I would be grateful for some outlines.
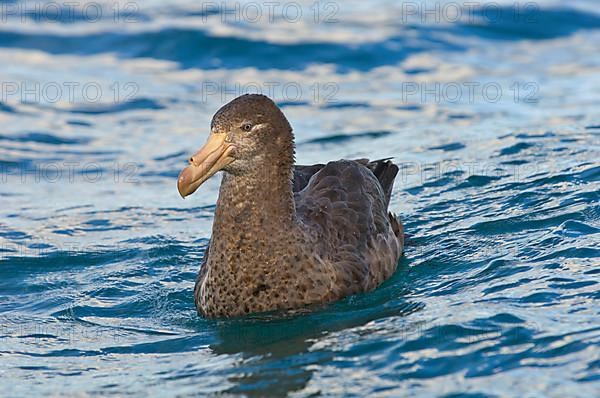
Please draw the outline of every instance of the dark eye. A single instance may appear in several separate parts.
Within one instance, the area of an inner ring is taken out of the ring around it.
[[[246,123],[242,125],[242,129],[247,132],[251,131],[253,126],[249,123]]]

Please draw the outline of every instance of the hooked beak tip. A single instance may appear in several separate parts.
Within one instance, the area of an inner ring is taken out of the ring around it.
[[[194,166],[190,165],[183,169],[180,174],[178,178],[177,187],[180,195],[184,200],[189,193],[188,188],[191,183],[192,172],[191,168]]]
[[[225,134],[211,134],[205,145],[195,154],[189,160],[189,165],[182,170],[178,178],[177,182],[179,194],[184,198],[192,194],[209,178],[224,167],[233,161],[233,157],[230,156],[235,147],[229,143],[225,141]]]

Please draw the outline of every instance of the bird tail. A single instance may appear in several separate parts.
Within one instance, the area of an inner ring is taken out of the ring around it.
[[[386,207],[389,206],[395,178],[399,171],[398,166],[391,161],[389,158],[372,161],[367,161],[367,159],[360,159],[358,161],[365,165],[371,170],[378,180],[382,188],[385,195]],[[404,251],[405,237],[403,224],[399,217],[389,211],[388,213],[390,224],[395,235],[398,240],[402,252]]]
[[[399,170],[398,166],[396,165],[389,159],[382,159],[374,161],[370,161],[367,166],[373,173],[379,181],[385,195],[386,201],[386,206],[389,205],[390,200],[394,182],[396,176]]]

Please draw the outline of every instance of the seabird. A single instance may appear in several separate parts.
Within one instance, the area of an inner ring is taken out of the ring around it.
[[[198,312],[208,317],[229,317],[275,310],[295,309],[314,304],[328,303],[353,294],[373,290],[394,273],[404,248],[404,236],[401,220],[387,210],[394,180],[399,168],[389,160],[340,160],[308,166],[294,165],[294,136],[288,120],[272,100],[263,95],[247,94],[237,98],[222,107],[213,117],[210,134],[205,145],[189,159],[189,164],[178,177],[178,190],[183,198],[194,193],[202,183],[219,171],[224,171],[215,212],[211,238],[194,289],[195,302]]]

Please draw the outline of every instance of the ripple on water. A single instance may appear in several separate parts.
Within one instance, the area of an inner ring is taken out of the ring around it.
[[[66,71],[74,81],[135,81],[141,91],[130,101],[87,103],[79,100],[49,104],[0,102],[0,198],[0,350],[4,395],[165,395],[284,395],[499,396],[562,395],[595,396],[600,378],[598,304],[600,213],[597,95],[593,66],[597,64],[599,16],[583,9],[540,4],[536,12],[504,8],[494,23],[478,9],[476,22],[441,23],[402,22],[401,7],[381,3],[382,15],[340,6],[339,23],[312,25],[274,21],[263,32],[261,24],[218,23],[228,10],[202,11],[184,0],[177,7],[151,2],[140,8],[135,29],[115,29],[110,17],[90,26],[76,15],[75,21],[32,25],[13,18],[0,33],[3,80],[55,80]],[[409,239],[397,272],[377,290],[311,309],[261,314],[231,320],[212,320],[197,316],[193,301],[194,282],[209,241],[218,186],[215,180],[185,202],[177,196],[175,182],[179,171],[209,126],[212,114],[222,103],[220,93],[206,99],[205,82],[231,82],[334,83],[339,89],[334,104],[314,100],[312,91],[305,91],[300,99],[276,98],[295,128],[298,161],[325,162],[336,158],[388,157],[407,165],[397,179],[390,209],[402,216]],[[406,100],[403,83],[410,82],[498,81],[505,94],[500,102]],[[21,178],[20,170],[36,173],[36,164],[72,162],[98,164],[96,170],[76,170],[73,181],[66,178],[54,183]],[[114,164],[136,163],[135,185],[109,181],[87,182],[97,170],[113,177]],[[511,101],[513,82],[540,81],[539,105]],[[533,15],[540,23],[517,23]],[[213,19],[200,25],[190,17]]]

